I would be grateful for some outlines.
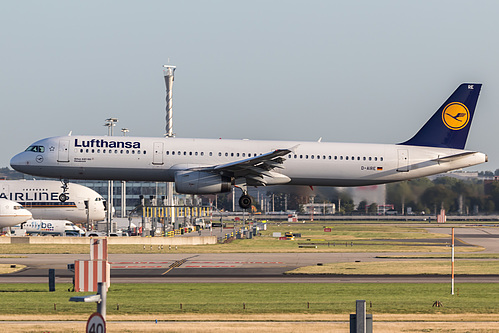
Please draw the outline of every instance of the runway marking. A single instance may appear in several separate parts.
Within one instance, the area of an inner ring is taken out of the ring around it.
[[[154,265],[148,266],[144,266],[135,265],[137,266],[129,265],[126,265],[122,266],[115,266],[111,267],[114,269],[127,268],[162,268],[165,266],[152,266]]]
[[[217,265],[213,266],[201,265],[187,265],[183,267],[190,268],[226,268],[228,267],[233,268],[238,266],[232,265]]]
[[[129,261],[111,262],[111,269],[150,269],[165,268],[165,264],[170,264],[167,270],[161,274],[165,275],[173,269],[181,266],[187,268],[232,268],[239,267],[242,265],[257,265],[261,264],[266,265],[285,264],[282,262],[252,261],[189,261],[190,257],[181,260],[169,261]],[[188,260],[190,265],[184,265]]]
[[[191,257],[182,259],[174,262],[174,263],[170,265],[168,270],[162,273],[161,275],[164,275],[171,271],[173,269],[177,267],[179,267],[187,261],[188,259],[193,258],[199,256],[197,255]]]
[[[283,264],[283,262],[255,262],[237,261],[191,261],[191,263],[202,264]]]
[[[143,262],[139,261],[133,261],[131,262],[110,262],[111,265],[118,264],[167,264],[171,262],[172,261],[162,261],[158,262],[152,261],[147,261]]]

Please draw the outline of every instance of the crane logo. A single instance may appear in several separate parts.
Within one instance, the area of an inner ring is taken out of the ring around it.
[[[446,127],[452,130],[460,130],[466,127],[469,121],[470,115],[468,108],[464,104],[457,102],[452,102],[445,106],[442,113],[442,120]]]

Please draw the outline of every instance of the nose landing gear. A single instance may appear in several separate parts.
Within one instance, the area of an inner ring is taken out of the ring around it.
[[[62,192],[59,196],[59,201],[64,202],[68,200],[69,198],[68,191],[68,187],[69,181],[64,179],[61,179],[62,184],[61,188],[63,189],[63,194]]]

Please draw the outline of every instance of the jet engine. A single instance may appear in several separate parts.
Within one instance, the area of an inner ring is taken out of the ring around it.
[[[175,188],[178,193],[187,194],[212,194],[228,192],[232,189],[233,182],[231,178],[206,171],[179,171],[175,173]]]

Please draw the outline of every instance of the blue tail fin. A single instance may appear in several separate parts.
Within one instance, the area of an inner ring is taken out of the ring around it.
[[[464,83],[459,86],[422,128],[418,131],[416,135],[406,142],[400,143],[404,145],[423,146],[464,149],[479,95],[481,88],[481,84]]]

